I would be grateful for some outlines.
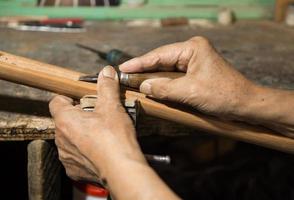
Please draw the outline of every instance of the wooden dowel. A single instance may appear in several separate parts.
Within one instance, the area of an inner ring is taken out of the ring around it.
[[[127,91],[126,96],[128,98],[137,98],[144,112],[148,115],[171,121],[198,129],[218,135],[223,136],[234,139],[240,141],[246,142],[281,151],[289,153],[294,154],[294,139],[279,135],[273,131],[262,127],[241,123],[228,121],[224,121],[218,118],[214,117],[207,116],[196,112],[192,113],[186,112],[157,102],[153,100],[147,98],[142,94],[130,91]]]
[[[41,89],[43,89],[60,94],[62,94],[73,98],[78,99],[87,94],[96,94],[96,85],[91,83],[82,82],[74,80],[59,77],[59,76],[48,75],[48,74],[38,71],[27,69],[20,68],[15,65],[10,64],[6,63],[0,61],[0,78],[9,81],[22,84]]]
[[[48,75],[57,76],[63,78],[75,80],[78,80],[81,75],[85,75],[82,73],[78,72],[64,68],[49,64],[40,62],[38,61],[27,58],[22,57],[11,54],[1,51],[0,52],[0,61],[9,64],[14,65],[19,68],[32,70],[43,73]]]
[[[137,99],[141,105],[143,112],[149,115],[178,123],[199,129],[219,135],[246,142],[255,144],[277,150],[294,154],[294,139],[289,138],[276,134],[272,131],[261,127],[241,123],[225,121],[212,117],[197,113],[190,113],[158,102],[148,98],[144,95],[140,93],[130,91],[126,91],[125,96],[128,99]],[[65,72],[63,68],[54,66],[55,76],[50,73],[46,73],[48,65],[44,65],[40,62],[34,62],[34,66],[31,70],[27,62],[24,68],[18,65],[22,62],[14,63],[6,63],[5,60],[0,62],[0,79],[4,79],[10,81],[58,93],[79,99],[88,94],[96,94],[96,86],[95,84],[76,81],[76,76],[78,72],[67,70],[70,75],[65,78],[62,77]],[[36,69],[39,63],[41,65],[38,71]],[[59,69],[62,75],[61,77],[59,74]]]

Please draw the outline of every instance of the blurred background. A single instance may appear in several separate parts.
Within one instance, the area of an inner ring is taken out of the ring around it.
[[[173,17],[199,18],[216,20],[219,16],[221,10],[228,9],[232,11],[236,19],[274,19],[278,21],[282,21],[291,14],[292,7],[291,0],[234,0],[183,0],[179,1],[175,0],[40,0],[36,1],[32,0],[0,0],[0,16],[46,16],[51,18],[54,17],[81,17],[85,19],[98,20],[107,20],[111,19],[120,20],[136,19],[140,18],[149,19],[159,19]]]
[[[289,0],[219,0],[183,0],[179,1],[175,0],[40,0],[36,1],[32,0],[0,0],[0,16],[37,16],[58,17],[81,17],[85,19],[98,20],[106,20],[111,19],[120,20],[144,18],[145,19],[159,19],[171,17],[176,17],[199,18],[216,20],[219,16],[220,10],[224,9],[230,9],[233,13],[236,19],[274,19],[277,21],[282,21],[289,17],[293,11],[293,1]]]

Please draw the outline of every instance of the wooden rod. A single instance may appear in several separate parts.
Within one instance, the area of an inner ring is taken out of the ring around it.
[[[186,112],[182,110],[163,104],[148,98],[143,94],[126,90],[125,98],[138,100],[141,105],[143,112],[149,115],[178,123],[202,130],[219,135],[246,142],[281,151],[294,154],[294,139],[289,138],[279,135],[272,131],[264,128],[243,123],[224,121],[214,117],[207,116],[202,114]],[[48,68],[49,66],[40,62],[34,62],[32,69],[28,64],[30,60],[26,60],[27,64],[20,66],[23,62],[11,63],[0,60],[0,79],[2,79],[54,92],[78,99],[82,98],[85,95],[96,94],[96,85],[94,84],[77,81],[76,76],[80,73],[69,70],[64,71],[64,69],[60,67],[54,66],[54,76]],[[68,76],[63,77],[67,72]],[[37,66],[40,64],[39,69]],[[60,69],[60,74],[58,73]]]
[[[74,80],[78,80],[81,75],[85,75],[82,73],[78,72],[64,68],[49,64],[40,62],[38,61],[27,58],[22,57],[11,54],[1,51],[0,52],[0,61],[9,64],[14,65],[25,70],[28,69],[40,72],[48,75],[57,76],[63,78],[71,79]]]
[[[91,83],[82,82],[65,78],[60,77],[56,75],[55,76],[51,75],[42,72],[29,69],[19,68],[18,66],[6,63],[0,61],[0,79],[1,79],[21,84],[41,89],[43,89],[60,94],[62,94],[73,98],[78,99],[87,94],[96,94],[96,85]]]
[[[225,121],[215,117],[211,117],[206,115],[194,112],[191,113],[183,111],[147,98],[141,94],[136,92],[128,91],[126,93],[126,98],[137,98],[144,112],[148,115],[171,121],[198,129],[218,135],[228,137],[236,140],[254,144],[288,153],[294,154],[294,139],[279,135],[273,131],[259,126],[256,126],[239,122]]]

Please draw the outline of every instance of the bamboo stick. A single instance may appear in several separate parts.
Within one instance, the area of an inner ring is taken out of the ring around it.
[[[254,144],[288,153],[294,154],[294,139],[279,135],[273,131],[262,127],[239,122],[225,121],[215,117],[211,117],[206,115],[194,112],[190,113],[157,102],[153,100],[149,99],[142,95],[142,94],[130,91],[126,91],[126,98],[137,98],[145,114],[174,122],[185,125],[208,132],[213,134],[218,135],[245,142]]]
[[[22,57],[11,54],[1,51],[0,52],[0,61],[1,61],[5,63],[14,65],[25,70],[28,69],[47,74],[48,75],[57,76],[63,78],[71,79],[74,80],[78,80],[81,75],[85,75],[85,74],[71,70],[53,65],[41,62],[27,58]]]
[[[163,104],[148,98],[143,94],[136,92],[126,91],[125,98],[137,100],[141,105],[143,112],[148,115],[171,121],[209,132],[214,134],[231,138],[237,140],[259,145],[265,147],[285,152],[294,154],[294,139],[289,138],[279,135],[272,131],[264,128],[243,123],[224,121],[217,118],[204,115],[203,114],[186,112],[182,110]],[[66,70],[60,67],[41,63],[42,62],[32,61],[32,65],[29,65],[31,60],[20,57],[15,57],[10,54],[8,59],[0,59],[0,79],[4,79],[9,81],[18,83],[54,92],[78,99],[82,98],[84,95],[95,94],[97,93],[95,84],[77,81],[77,77],[81,73],[70,70]],[[11,58],[17,61],[15,62],[11,62]]]
[[[37,88],[42,89],[61,94],[74,98],[78,99],[87,94],[96,94],[96,85],[91,83],[82,82],[66,78],[64,78],[54,75],[49,75],[46,73],[29,69],[20,68],[17,66],[12,64],[6,63],[0,61],[0,78],[9,81],[22,84]]]

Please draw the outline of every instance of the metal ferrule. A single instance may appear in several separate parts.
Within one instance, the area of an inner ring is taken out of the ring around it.
[[[120,80],[120,83],[126,86],[129,86],[129,80],[128,82],[129,76],[130,75],[122,72],[121,71],[119,76]]]

